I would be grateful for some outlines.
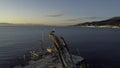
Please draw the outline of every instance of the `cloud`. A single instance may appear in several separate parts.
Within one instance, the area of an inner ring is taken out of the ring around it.
[[[96,19],[100,17],[98,17],[87,17],[87,19]]]
[[[78,21],[82,21],[84,19],[80,18],[75,18],[71,19],[68,19],[64,21],[75,21],[73,22]]]
[[[60,17],[64,15],[63,13],[53,13],[55,14],[51,14],[45,15],[48,17]]]
[[[86,20],[79,18],[70,18],[72,19],[67,19],[63,20],[64,23],[70,25],[72,25],[85,22]]]
[[[94,20],[101,19],[103,17],[81,17],[79,18],[67,19],[64,21],[68,21],[77,22],[81,22]]]
[[[101,19],[103,17],[96,17],[92,16],[94,17],[82,17],[85,19]]]
[[[68,20],[64,20],[67,21],[78,21],[80,19],[66,19]]]
[[[99,17],[81,17],[79,18],[73,18],[64,20],[65,22],[78,23],[90,22],[101,18]]]

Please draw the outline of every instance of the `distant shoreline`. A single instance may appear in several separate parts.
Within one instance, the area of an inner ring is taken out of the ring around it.
[[[112,28],[116,29],[120,28],[120,26],[108,26],[104,25],[106,26],[76,26],[79,27],[84,27],[95,28]]]

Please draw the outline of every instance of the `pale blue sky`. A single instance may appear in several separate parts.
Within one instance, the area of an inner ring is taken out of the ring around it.
[[[70,25],[74,24],[88,21],[101,20],[107,19],[116,16],[120,16],[120,0],[0,0],[0,22],[16,23],[28,24],[26,23],[38,24],[55,25]]]

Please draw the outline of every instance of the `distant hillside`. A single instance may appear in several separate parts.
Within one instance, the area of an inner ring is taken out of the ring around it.
[[[0,23],[0,26],[9,26],[14,24],[6,23]]]
[[[74,26],[120,26],[120,17],[115,17],[111,18],[107,20],[99,21],[89,22],[81,23]]]
[[[6,23],[0,23],[0,26],[46,26],[42,24],[18,24]]]

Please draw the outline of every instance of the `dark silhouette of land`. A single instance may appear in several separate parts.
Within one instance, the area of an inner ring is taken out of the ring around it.
[[[75,26],[99,26],[97,27],[102,26],[108,26],[106,27],[111,26],[109,27],[115,26],[113,27],[117,26],[115,27],[120,27],[120,17],[114,17],[106,20],[100,21],[87,22],[74,25]]]

